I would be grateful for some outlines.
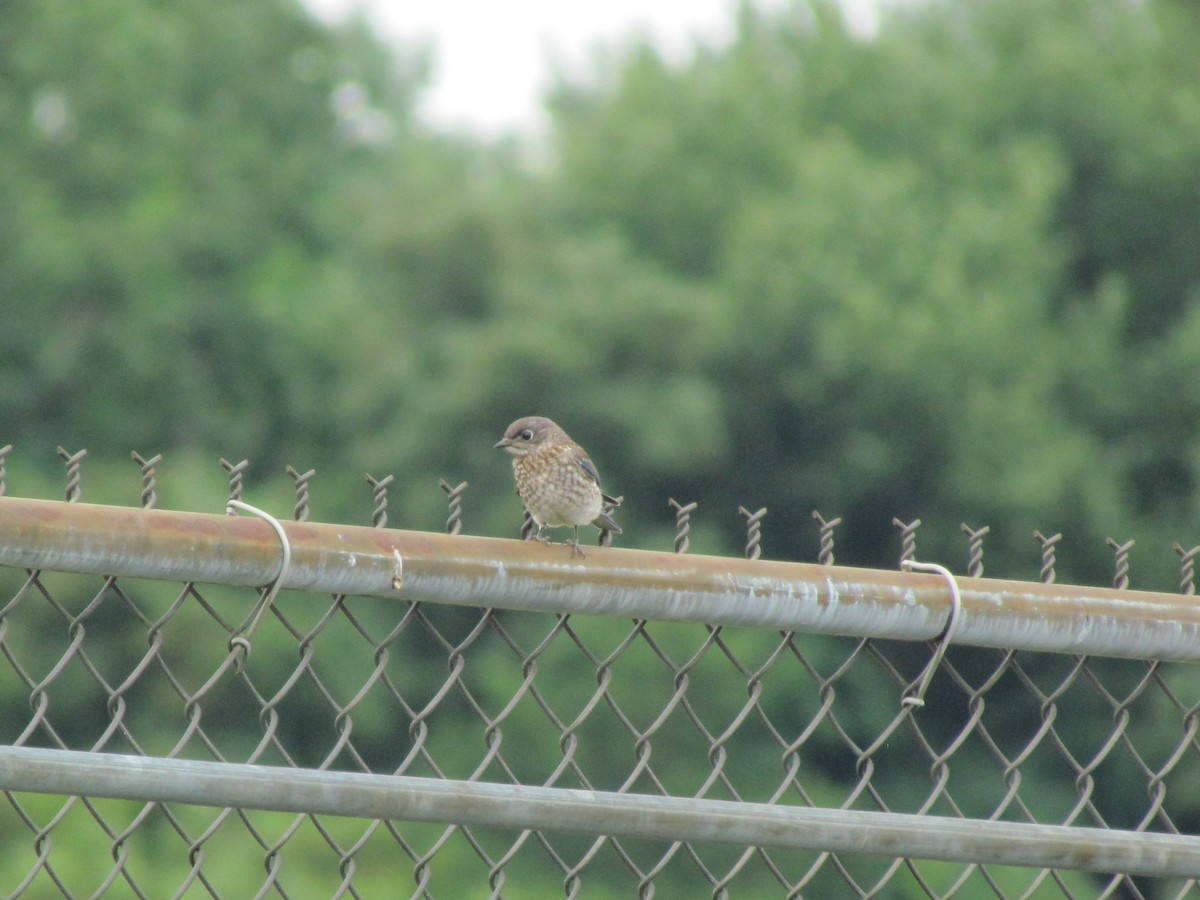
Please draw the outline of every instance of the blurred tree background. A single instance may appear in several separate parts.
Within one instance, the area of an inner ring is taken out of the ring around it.
[[[1172,589],[1177,563],[1170,546],[1196,544],[1200,456],[1200,15],[1188,0],[932,0],[888,7],[874,36],[853,34],[832,1],[738,10],[734,37],[674,63],[643,43],[612,49],[589,79],[564,80],[549,99],[553,128],[536,165],[511,144],[438,133],[413,115],[428,65],[424,48],[384,47],[363,24],[321,25],[295,1],[0,0],[0,443],[11,442],[9,494],[58,497],[64,479],[53,447],[86,448],[85,500],[135,503],[139,482],[128,452],[159,453],[161,506],[216,511],[225,497],[218,457],[251,459],[247,497],[288,509],[284,462],[315,470],[313,519],[366,523],[371,501],[362,473],[396,474],[390,525],[436,530],[445,514],[437,477],[467,481],[466,531],[514,536],[520,519],[507,462],[491,446],[511,419],[534,412],[553,416],[591,451],[611,492],[625,495],[623,546],[666,548],[673,530],[667,497],[699,501],[693,549],[737,554],[743,530],[736,508],[766,506],[765,556],[813,560],[817,544],[811,509],[842,516],[838,562],[894,566],[900,544],[891,517],[923,518],[918,552],[961,571],[967,548],[958,524],[988,525],[987,573],[1032,578],[1039,562],[1032,531],[1063,532],[1059,580],[1107,583],[1112,571],[1105,537],[1134,538],[1134,586]]]
[[[323,27],[293,2],[171,4],[6,0],[0,47],[0,272],[0,424],[38,491],[59,479],[53,446],[90,448],[89,468],[124,465],[128,449],[167,454],[161,477],[167,505],[215,503],[216,455],[251,459],[251,479],[279,481],[284,460],[318,471],[318,518],[363,517],[362,471],[398,473],[403,525],[434,528],[441,501],[435,478],[469,479],[468,528],[509,535],[518,516],[505,462],[490,446],[510,419],[535,410],[555,417],[592,451],[611,490],[625,495],[626,544],[661,546],[670,531],[668,496],[699,500],[702,549],[729,553],[739,546],[738,504],[769,507],[764,547],[775,558],[812,558],[811,508],[846,517],[840,559],[886,565],[898,555],[892,517],[923,517],[922,555],[954,562],[966,554],[957,523],[989,524],[988,567],[1019,577],[1034,569],[1033,528],[1064,531],[1063,577],[1104,581],[1110,569],[1103,537],[1136,537],[1135,575],[1169,585],[1172,542],[1195,540],[1200,381],[1200,84],[1194,7],[1182,2],[933,2],[890,9],[871,40],[850,33],[833,3],[804,3],[768,12],[744,5],[728,46],[698,46],[687,64],[668,64],[648,45],[615,49],[590,81],[556,89],[547,162],[528,166],[513,146],[436,133],[412,114],[427,66],[423,50],[385,48],[361,25]]]

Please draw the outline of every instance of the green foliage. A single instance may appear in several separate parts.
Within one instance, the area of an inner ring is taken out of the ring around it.
[[[922,554],[952,559],[963,552],[956,521],[990,524],[989,565],[1033,569],[1032,529],[1064,530],[1063,577],[1102,580],[1108,568],[1103,535],[1137,535],[1150,577],[1166,584],[1172,540],[1187,542],[1195,491],[1197,241],[1200,81],[1174,5],[996,3],[926,4],[889,10],[873,39],[857,38],[825,2],[769,12],[743,7],[730,45],[699,47],[690,62],[672,65],[644,44],[613,55],[592,84],[563,85],[553,98],[555,164],[532,174],[509,151],[430,133],[410,113],[425,65],[420,52],[391,57],[357,26],[329,31],[283,0],[251,10],[227,4],[149,8],[14,3],[0,91],[8,150],[0,167],[0,294],[11,311],[0,358],[0,408],[21,453],[86,443],[96,453],[164,449],[183,482],[196,482],[208,454],[252,459],[258,479],[290,462],[322,472],[326,518],[361,518],[367,497],[357,472],[403,471],[397,500],[421,526],[437,521],[436,474],[472,481],[468,522],[485,533],[511,533],[517,511],[491,440],[511,417],[534,410],[556,416],[594,453],[633,533],[669,535],[668,496],[698,500],[721,550],[738,546],[737,504],[768,505],[767,549],[776,556],[800,554],[811,506],[846,516],[842,559],[880,565],[896,555],[891,516],[923,517]]]
[[[891,516],[924,516],[923,554],[945,558],[962,553],[956,522],[990,523],[989,560],[1032,566],[1032,527],[1063,529],[1077,546],[1063,563],[1068,577],[1100,579],[1108,567],[1102,536],[1134,528],[1154,554],[1153,578],[1168,578],[1170,541],[1185,538],[1195,508],[1191,372],[1198,348],[1188,333],[1200,281],[1194,248],[1197,244],[1196,192],[1198,73],[1187,44],[1155,20],[1171,12],[1122,4],[980,2],[893,8],[873,41],[854,38],[827,3],[768,13],[745,7],[731,48],[700,51],[686,66],[668,66],[643,47],[634,50],[613,81],[595,90],[565,87],[557,95],[567,216],[623,235],[633,255],[652,261],[720,306],[706,332],[722,337],[689,361],[720,394],[718,438],[727,448],[699,481],[722,510],[749,496],[772,505],[767,545],[788,556],[811,505],[848,516],[842,543],[856,561],[879,564],[895,555]],[[1145,394],[1173,397],[1169,419]]]

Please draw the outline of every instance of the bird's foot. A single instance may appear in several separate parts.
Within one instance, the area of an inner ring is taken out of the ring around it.
[[[585,559],[586,555],[581,547],[580,548],[578,537],[566,540],[566,544],[572,548],[572,558],[579,557]]]

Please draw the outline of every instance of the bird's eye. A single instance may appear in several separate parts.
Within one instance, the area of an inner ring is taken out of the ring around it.
[[[520,435],[520,439],[527,441],[531,441],[533,437],[533,432],[527,428],[526,430],[522,431]]]

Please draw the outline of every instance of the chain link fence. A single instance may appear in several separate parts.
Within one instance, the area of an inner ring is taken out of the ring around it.
[[[249,506],[235,518],[154,511],[154,461],[142,458],[142,511],[0,497],[0,770],[6,790],[0,813],[0,894],[17,897],[501,897],[1180,897],[1200,895],[1200,764],[1197,623],[1177,596],[1131,593],[1119,580],[1097,615],[1066,587],[1020,602],[1025,593],[1054,590],[1054,538],[1043,538],[1042,585],[976,580],[938,577],[833,567],[833,522],[821,520],[821,557],[813,567],[756,560],[761,512],[747,512],[749,560],[686,557],[690,505],[677,504],[677,554],[605,549],[574,560],[560,547],[459,536],[463,487],[447,485],[450,536],[386,530],[386,479],[374,480],[376,529],[263,522]],[[852,577],[897,590],[895,603],[865,626],[850,602],[816,598],[813,629],[785,627],[771,587],[795,575],[819,584]],[[1015,640],[998,643],[970,630],[989,597],[1012,598]],[[685,608],[697,567],[756,592]],[[1111,647],[1106,656],[1045,651],[1052,616],[1070,624],[1078,648]],[[375,565],[390,581],[377,591],[326,589]],[[961,631],[946,647],[948,596],[963,587]],[[1162,635],[1173,662],[1139,658],[1149,632]],[[298,522],[307,520],[307,477],[296,472]],[[520,601],[519,574],[538,584],[536,603]],[[445,590],[428,588],[435,566],[452,567]],[[229,463],[232,500],[241,500],[241,469]],[[611,586],[633,601],[591,602]],[[642,563],[658,574],[643,582],[627,574]],[[78,457],[67,498],[79,500]],[[1181,553],[1185,591],[1194,553]],[[392,787],[412,792],[394,807]],[[986,531],[966,529],[973,548]]]

